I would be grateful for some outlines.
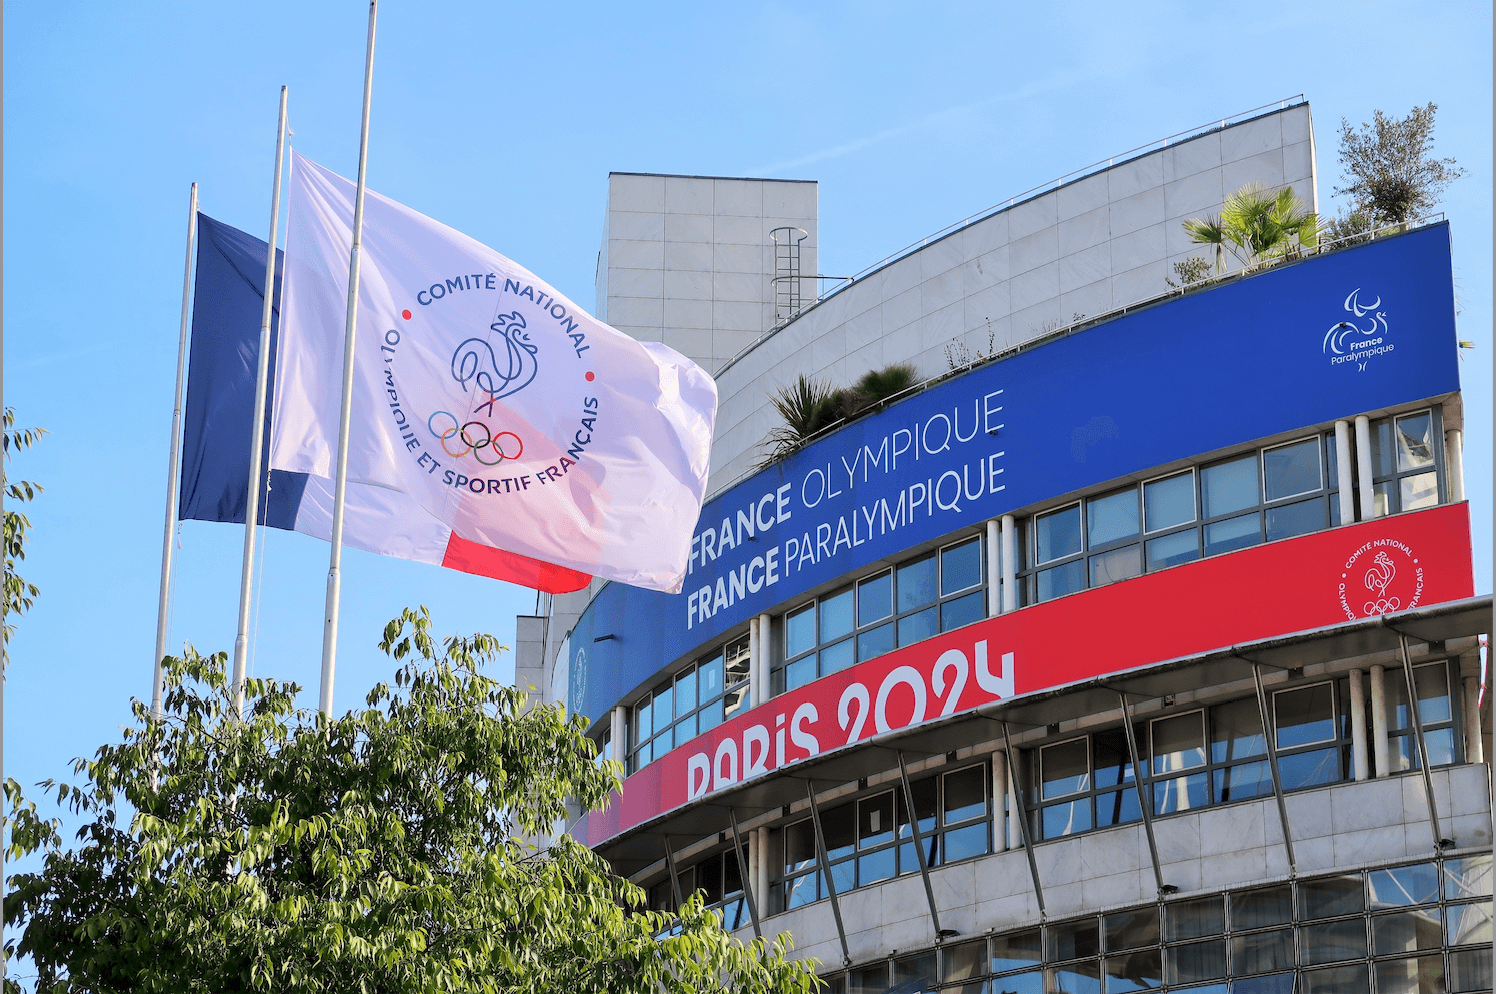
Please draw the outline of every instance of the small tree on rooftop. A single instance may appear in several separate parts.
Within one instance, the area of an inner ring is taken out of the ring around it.
[[[1288,186],[1272,193],[1256,182],[1243,187],[1228,197],[1220,214],[1187,220],[1182,225],[1195,243],[1215,246],[1216,271],[1225,272],[1228,254],[1248,270],[1295,255],[1304,247],[1313,247],[1319,240],[1320,220]]]
[[[1449,185],[1464,173],[1453,158],[1435,158],[1432,154],[1436,104],[1431,102],[1424,107],[1414,107],[1406,118],[1390,117],[1378,108],[1372,122],[1355,127],[1343,118],[1340,129],[1340,162],[1345,172],[1345,186],[1335,188],[1334,193],[1351,197],[1350,215],[1362,214],[1373,227],[1404,223],[1432,211]]]

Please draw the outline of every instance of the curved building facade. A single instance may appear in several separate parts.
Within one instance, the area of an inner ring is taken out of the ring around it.
[[[1253,180],[1317,203],[1309,106],[1295,101],[1143,149],[961,224],[817,298],[815,184],[614,173],[599,268],[599,309],[615,327],[669,344],[717,371],[721,402],[710,489],[678,596],[607,583],[553,601],[519,626],[519,679],[592,720],[592,738],[628,772],[621,797],[568,827],[668,910],[698,890],[743,937],[789,932],[835,992],[1392,991],[1491,990],[1491,730],[1483,667],[1492,600],[1475,596],[1461,460],[1462,418],[1448,224],[1439,221],[1317,251],[1179,292],[1164,279],[1193,250],[1179,226]],[[842,384],[896,361],[915,364],[922,383],[761,469],[774,391],[803,373]],[[786,264],[785,230],[797,231],[798,269]]]

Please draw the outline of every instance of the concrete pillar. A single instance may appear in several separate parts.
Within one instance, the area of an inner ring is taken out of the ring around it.
[[[769,902],[769,884],[770,876],[768,860],[769,849],[768,844],[769,829],[765,826],[751,832],[753,861],[752,866],[754,894],[761,918],[771,914]]]
[[[1023,817],[1023,811],[1019,788],[1019,778],[1017,772],[1010,769],[1007,779],[1008,800],[1007,849],[1021,848],[1023,844],[1023,837],[1019,819]]]
[[[1356,416],[1355,426],[1356,446],[1356,460],[1359,472],[1359,485],[1361,509],[1360,520],[1370,520],[1375,517],[1374,487],[1373,483],[1374,469],[1371,462],[1372,455],[1368,417],[1364,415]]]
[[[1480,710],[1480,683],[1478,678],[1472,676],[1463,678],[1465,697],[1463,704],[1465,735],[1465,760],[1469,763],[1483,763],[1485,759],[1483,753],[1483,741]]]
[[[1465,500],[1465,494],[1462,453],[1463,449],[1462,431],[1458,429],[1451,429],[1445,432],[1445,464],[1448,501],[1452,503]]]
[[[618,706],[611,710],[611,724],[610,729],[611,741],[609,758],[622,763],[626,762],[627,744],[627,708],[623,706]]]
[[[762,649],[762,640],[760,639],[758,618],[750,618],[748,623],[750,660],[749,661],[749,707],[756,707],[764,702],[760,689],[761,679],[761,672],[763,668]]]
[[[1354,478],[1352,436],[1349,422],[1343,419],[1335,422],[1338,494],[1341,524],[1348,524],[1355,521]]]
[[[760,614],[758,618],[758,651],[762,658],[757,673],[756,687],[754,705],[766,702],[771,698],[771,675],[773,648],[771,618],[769,614]]]
[[[993,851],[1004,851],[1008,849],[1006,803],[1008,794],[1006,761],[1002,751],[992,753],[991,761],[992,765],[993,831]]]
[[[1371,689],[1373,737],[1372,741],[1375,764],[1375,775],[1380,778],[1389,774],[1389,755],[1387,728],[1387,706],[1385,690],[1384,667],[1379,664],[1371,666]]]
[[[1016,525],[1013,515],[1004,515],[1001,520],[1002,595],[1002,609],[1005,614],[1017,609],[1018,605],[1016,546]]]
[[[996,518],[986,521],[987,612],[987,616],[992,617],[1002,612],[1002,573],[1000,559],[1001,546],[1000,539],[1000,523]]]
[[[1352,732],[1352,755],[1355,780],[1362,781],[1368,778],[1367,748],[1365,722],[1365,700],[1362,669],[1354,668],[1349,673],[1349,704]]]

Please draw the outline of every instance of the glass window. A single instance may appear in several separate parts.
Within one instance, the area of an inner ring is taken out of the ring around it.
[[[1489,901],[1481,903],[1457,904],[1448,905],[1446,909],[1446,942],[1450,945],[1463,945],[1473,943],[1481,943],[1489,947],[1492,942],[1492,905]]]
[[[1037,575],[1038,600],[1043,601],[1066,595],[1084,589],[1086,585],[1086,569],[1083,561],[1077,560],[1060,566],[1040,571]]]
[[[724,719],[732,717],[741,710],[746,708],[748,701],[748,694],[746,688],[741,687],[735,690],[728,691],[724,696]]]
[[[822,650],[820,654],[820,674],[824,676],[837,672],[855,663],[854,639],[847,639]]]
[[[917,955],[902,957],[894,960],[892,984],[896,985],[918,983],[925,985],[933,985],[936,980],[936,959],[934,951]]]
[[[1421,994],[1421,992],[1445,990],[1443,960],[1441,954],[1401,960],[1384,961],[1374,964],[1378,994]],[[1343,986],[1334,989],[1345,990],[1351,989]]]
[[[1451,900],[1482,896],[1491,897],[1493,890],[1492,855],[1479,855],[1444,861],[1444,897]]]
[[[992,973],[1000,973],[1039,964],[1041,960],[1040,932],[1037,928],[1033,930],[994,936],[991,941],[991,957],[990,968]]]
[[[1086,739],[1082,738],[1054,745],[1046,746],[1041,749],[1041,769],[1042,797],[1046,799],[1087,790],[1090,785]]]
[[[1371,461],[1374,476],[1378,477],[1390,475],[1394,472],[1394,448],[1392,442],[1392,428],[1389,420],[1384,419],[1370,423]]]
[[[1167,940],[1174,941],[1220,934],[1225,930],[1223,902],[1219,895],[1204,898],[1174,902],[1166,906]]]
[[[980,940],[956,945],[948,945],[943,948],[941,980],[947,982],[965,980],[985,975],[987,971],[987,949],[985,941]]]
[[[1134,486],[1111,494],[1087,500],[1087,527],[1088,547],[1095,548],[1137,535],[1139,531],[1138,492]]]
[[[1161,987],[1162,970],[1160,949],[1155,947],[1120,956],[1107,957],[1104,963],[1105,987],[1106,993],[1157,990]]]
[[[1080,505],[1076,505],[1036,516],[1035,524],[1036,563],[1043,563],[1081,552],[1081,534]]]
[[[785,670],[785,690],[792,690],[805,685],[816,679],[817,675],[817,664],[815,655],[810,655],[788,664]]]
[[[1142,571],[1140,548],[1137,544],[1090,556],[1090,586],[1097,586],[1139,575]]]
[[[1373,948],[1377,955],[1392,954],[1440,948],[1444,937],[1439,908],[1432,907],[1413,911],[1379,915],[1372,918]],[[1350,919],[1359,925],[1361,919]]]
[[[1438,504],[1438,482],[1436,473],[1432,472],[1403,477],[1398,481],[1399,487],[1400,511],[1410,511]]]
[[[656,689],[653,694],[653,708],[657,729],[663,732],[663,726],[670,722],[673,716],[673,687],[670,683]]]
[[[1141,820],[1141,813],[1136,788],[1128,787],[1108,793],[1098,794],[1096,798],[1096,819],[1097,827],[1131,823]]]
[[[940,553],[941,595],[951,594],[975,586],[982,581],[982,572],[981,539],[973,539],[964,543],[946,548]]]
[[[1259,514],[1253,513],[1206,525],[1204,530],[1205,538],[1205,555],[1212,556],[1252,546],[1261,542]]]
[[[1226,962],[1225,941],[1221,939],[1171,946],[1166,951],[1167,980],[1171,985],[1211,980],[1226,977]]]
[[[1093,763],[1097,787],[1110,787],[1133,782],[1134,775],[1124,729],[1114,729],[1092,734]]]
[[[1211,762],[1224,762],[1246,757],[1266,755],[1265,739],[1262,733],[1259,707],[1255,698],[1246,698],[1211,708]]]
[[[937,599],[937,561],[934,553],[917,560],[900,566],[897,571],[898,609],[900,613],[932,603]]]
[[[1489,991],[1493,984],[1492,956],[1489,949],[1473,949],[1454,952],[1449,955],[1448,991],[1453,992]]]
[[[1271,794],[1273,790],[1270,767],[1265,760],[1214,770],[1213,791],[1212,798],[1215,803],[1223,803]]]
[[[1416,905],[1437,901],[1439,896],[1439,878],[1437,866],[1433,863],[1421,863],[1408,866],[1372,871],[1369,876],[1370,907],[1376,909]]]
[[[900,618],[897,624],[899,645],[908,645],[921,641],[939,633],[937,608],[931,607],[922,611]]]
[[[1188,471],[1143,485],[1147,531],[1155,531],[1195,521],[1194,474]]]
[[[695,709],[697,705],[697,671],[694,667],[678,675],[675,682],[676,715],[686,714]]]
[[[985,594],[979,590],[963,597],[945,602],[940,607],[940,626],[942,631],[946,631],[982,620],[985,616]]]
[[[1358,917],[1303,926],[1300,933],[1302,962],[1309,964],[1331,963],[1351,959],[1360,959],[1366,957],[1366,933],[1365,918]]]
[[[1276,692],[1273,697],[1276,731],[1276,745],[1280,750],[1307,744],[1328,741],[1335,739],[1335,728],[1332,685],[1325,683],[1308,687]]]
[[[1273,972],[1292,968],[1294,959],[1293,929],[1285,929],[1234,936],[1231,941],[1233,973],[1238,976]]]
[[[855,845],[856,819],[856,803],[847,803],[821,811],[821,825],[827,850],[828,858],[834,860],[852,853]]]
[[[986,821],[971,824],[961,828],[948,831],[943,835],[944,851],[944,859],[947,863],[986,854],[989,850],[988,825]]]
[[[946,824],[951,824],[971,818],[987,815],[986,766],[978,765],[944,775],[944,806],[943,819]]]
[[[1042,808],[1040,822],[1042,838],[1048,839],[1062,837],[1091,830],[1092,826],[1091,809],[1091,801],[1088,796],[1076,800],[1048,806]]]
[[[1046,958],[1051,961],[1059,961],[1098,955],[1100,951],[1097,923],[1093,917],[1077,921],[1051,925],[1048,930]]]
[[[858,654],[859,661],[864,661],[884,654],[894,649],[894,624],[886,624],[876,628],[862,633],[857,636]]]
[[[1305,881],[1299,885],[1300,911],[1302,920],[1312,920],[1362,912],[1365,905],[1361,878],[1359,874]]]
[[[1151,723],[1153,767],[1154,774],[1164,774],[1206,764],[1204,742],[1204,712],[1197,711],[1156,720]]]
[[[1292,920],[1292,894],[1288,884],[1274,887],[1230,895],[1232,928],[1237,931],[1288,923]]]
[[[1157,906],[1150,907],[1104,916],[1103,925],[1106,951],[1112,952],[1150,945],[1157,945],[1160,937],[1160,924]]]
[[[1148,567],[1150,571],[1190,562],[1199,558],[1199,538],[1196,530],[1192,529],[1149,540],[1146,544]]]
[[[855,625],[854,612],[853,591],[850,587],[842,591],[823,597],[820,602],[820,639],[824,642],[831,641],[852,632]]]
[[[1319,439],[1317,437],[1263,450],[1263,475],[1267,500],[1272,501],[1320,490],[1323,486],[1321,456]]]
[[[885,572],[874,577],[863,580],[858,585],[858,625],[866,625],[892,614],[892,582],[891,573]]]
[[[724,654],[725,658],[726,678],[725,685],[730,688],[747,679],[749,674],[750,652],[750,640],[745,636],[734,643],[730,643],[726,646]]]
[[[1047,994],[1052,988],[1045,987],[1043,971],[1036,970],[1031,972],[1010,975],[991,982],[990,990],[998,994]],[[970,990],[971,985],[961,988],[960,994],[985,994],[989,987],[985,984],[976,992]]]
[[[791,657],[796,656],[810,649],[816,644],[815,615],[815,608],[813,604],[801,608],[786,615],[785,624],[786,656]]]
[[[723,660],[720,654],[699,665],[699,691],[702,700],[710,700],[721,695],[724,688],[723,683]]]
[[[1205,467],[1202,472],[1202,498],[1204,517],[1211,518],[1255,506],[1259,503],[1257,457],[1254,453],[1231,461]]]
[[[886,962],[853,970],[850,975],[849,994],[884,994],[889,985],[888,976],[888,967]]]
[[[1351,991],[1362,991],[1369,990],[1366,965],[1364,963],[1305,972],[1304,977],[1303,994],[1344,994]]]
[[[1396,418],[1397,470],[1401,472],[1434,466],[1435,458],[1432,435],[1432,412],[1426,411],[1417,414]]]
[[[890,791],[859,801],[859,821],[858,848],[865,849],[892,841],[894,828],[893,811],[893,792]]]
[[[1311,499],[1269,508],[1266,513],[1266,532],[1268,541],[1275,541],[1326,529],[1326,503],[1324,498],[1316,497]]]

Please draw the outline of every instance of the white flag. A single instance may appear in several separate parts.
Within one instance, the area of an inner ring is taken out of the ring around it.
[[[662,344],[636,341],[590,316],[533,274],[486,246],[401,204],[367,190],[365,204],[348,480],[398,493],[452,530],[455,538],[646,588],[679,592],[707,478],[717,396],[714,380],[695,364]],[[334,474],[341,396],[343,341],[355,184],[298,155],[293,157],[271,466],[330,479]],[[407,526],[430,529],[418,516],[389,515],[390,540]]]

